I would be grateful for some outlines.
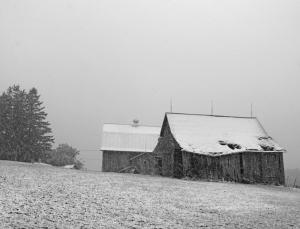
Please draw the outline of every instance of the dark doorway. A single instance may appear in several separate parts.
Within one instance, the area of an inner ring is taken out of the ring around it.
[[[156,158],[155,156],[157,168],[157,174],[162,175],[162,158],[157,156]]]
[[[173,169],[174,173],[173,176],[177,178],[182,178],[183,176],[183,165],[182,154],[181,150],[176,149],[174,152],[174,165]]]

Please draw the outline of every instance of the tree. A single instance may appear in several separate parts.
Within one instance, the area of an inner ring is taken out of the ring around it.
[[[74,165],[74,166],[76,169],[80,169],[83,167],[83,163],[79,161],[76,157],[79,155],[79,151],[75,148],[74,148],[67,144],[59,144],[57,148],[50,151],[46,154],[46,158],[43,160],[47,163],[55,166]]]
[[[21,90],[19,86],[13,86],[8,88],[7,92],[3,93],[0,99],[1,108],[0,109],[0,126],[1,154],[4,158],[3,159],[13,160],[17,160],[19,154],[20,154],[23,143],[23,139],[21,137],[25,128],[24,116],[25,112],[26,102],[26,94],[24,90]]]
[[[0,97],[0,158],[3,159],[9,159],[9,156],[7,152],[9,152],[11,147],[9,145],[9,139],[10,135],[9,130],[9,123],[8,125],[10,109],[9,98],[4,92]]]
[[[40,97],[36,89],[32,88],[29,92],[27,96],[26,119],[28,126],[26,135],[28,144],[27,145],[27,151],[32,158],[36,160],[42,157],[43,153],[47,152],[47,151],[51,150],[52,144],[54,141],[53,135],[50,135],[51,131],[50,124],[47,120],[46,122],[47,113],[43,110],[46,108],[41,105],[44,104],[40,101]],[[28,161],[29,157],[25,157],[24,160]]]
[[[43,107],[36,89],[32,88],[28,93],[24,90],[21,90],[17,84],[8,88],[0,97],[0,158],[8,160],[26,161],[37,160],[42,157],[44,153],[50,150],[54,139],[51,133],[50,123],[46,121],[47,113],[44,111],[45,107]]]

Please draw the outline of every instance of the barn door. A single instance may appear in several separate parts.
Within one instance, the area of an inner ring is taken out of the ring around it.
[[[183,176],[183,167],[182,152],[181,150],[175,149],[174,152],[174,163],[173,172],[173,176],[177,178],[182,178]]]

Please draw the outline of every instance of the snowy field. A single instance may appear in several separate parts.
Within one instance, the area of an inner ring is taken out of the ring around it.
[[[198,181],[190,181],[138,175],[79,171],[57,168],[49,166],[5,161],[0,161],[0,228],[300,228],[300,190],[282,187],[259,185],[250,185],[230,183],[221,183]]]

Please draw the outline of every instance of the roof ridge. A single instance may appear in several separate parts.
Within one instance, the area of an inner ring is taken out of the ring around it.
[[[117,125],[128,126],[132,126],[132,124],[118,123],[103,123],[103,127],[105,125]],[[139,125],[141,124],[137,125],[137,127],[155,127],[160,128],[160,126],[148,125]]]
[[[244,116],[238,116],[222,115],[216,115],[206,114],[192,113],[188,113],[172,112],[165,112],[166,115],[171,114],[186,115],[194,115],[203,116],[218,117],[233,118],[238,118],[253,119],[257,119],[256,117]]]

